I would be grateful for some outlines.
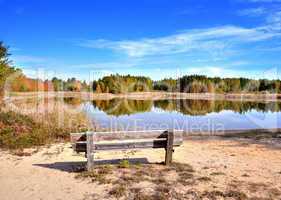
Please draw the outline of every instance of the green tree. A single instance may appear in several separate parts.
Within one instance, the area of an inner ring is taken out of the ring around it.
[[[10,54],[8,52],[8,47],[5,46],[3,42],[0,42],[0,98],[3,94],[3,89],[6,80],[9,75],[15,71],[15,69],[14,68],[10,66],[11,61],[9,59]]]
[[[96,93],[102,93],[102,90],[100,84],[97,84],[96,88],[95,92],[96,90]]]
[[[62,80],[55,77],[54,77],[51,82],[52,82],[54,89],[54,91],[62,91],[63,89],[63,81]]]

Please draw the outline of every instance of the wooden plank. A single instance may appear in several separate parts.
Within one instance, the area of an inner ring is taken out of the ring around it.
[[[172,162],[173,147],[174,139],[174,134],[171,130],[171,132],[168,132],[167,137],[166,143],[166,147],[165,151],[166,149],[165,160],[165,165],[170,165]]]
[[[97,142],[92,150],[92,151],[117,150],[136,149],[155,148],[166,148],[167,143],[167,139],[165,138],[161,138],[157,139],[153,139],[133,140],[129,140],[113,141],[109,141]],[[86,141],[76,142],[76,146],[75,148],[77,152],[85,152],[86,150]],[[175,140],[173,144],[174,147],[180,146],[182,144],[182,140]]]
[[[87,143],[86,147],[87,151],[86,150],[87,154],[87,170],[89,171],[93,169],[94,163],[94,159],[93,146],[94,144],[93,139],[93,135],[92,133],[88,133],[87,136]]]
[[[166,137],[163,135],[167,134],[168,131],[166,130],[142,130],[138,131],[122,131],[102,132],[94,132],[95,134],[95,141],[110,140],[117,140],[132,139],[136,139],[151,138]],[[71,134],[70,138],[72,143],[74,143],[78,141],[85,141],[86,139],[86,133],[84,132],[82,133],[71,133]],[[174,137],[177,138],[182,138],[183,132],[182,130],[174,130]]]
[[[197,130],[191,131],[176,130],[174,131],[175,135],[174,136],[175,138],[180,137],[186,138],[189,136],[226,136],[230,135],[230,136],[238,134],[242,134],[253,133],[260,134],[265,133],[263,134],[270,133],[281,133],[281,129],[279,128],[275,128],[271,129],[239,129],[229,130],[207,131],[201,131]],[[155,137],[161,133],[165,132],[164,130],[148,131],[150,130],[146,131],[129,131],[125,133],[123,132],[125,131],[109,132],[96,132],[98,141],[102,140],[121,139],[129,139],[148,138]],[[83,133],[72,133],[71,136],[71,142],[74,143],[77,141],[86,141],[86,134],[85,132]]]
[[[191,131],[175,130],[174,133],[174,138],[183,138],[183,139],[189,136],[230,136],[238,134],[245,134],[250,133],[263,134],[270,133],[268,134],[275,133],[281,133],[281,129],[279,128],[275,128],[271,129],[248,129],[226,130],[222,130],[211,132],[213,131],[196,131],[198,130]],[[163,133],[168,131],[160,130],[155,130],[149,131],[126,131],[104,132],[95,132],[96,134],[97,141],[106,140],[121,139],[119,140],[126,139],[133,139],[158,137],[159,136]],[[84,132],[82,133],[71,133],[70,136],[71,142],[74,143],[77,141],[86,141],[86,133]]]

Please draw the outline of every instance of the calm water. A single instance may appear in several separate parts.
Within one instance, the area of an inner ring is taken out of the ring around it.
[[[98,128],[125,129],[127,130],[132,129],[166,129],[171,128],[195,131],[201,130],[209,130],[216,131],[234,129],[269,128],[281,128],[280,118],[281,120],[281,104],[276,102],[266,103],[251,102],[229,101],[188,100],[154,100],[156,101],[147,100],[111,99],[113,100],[97,100],[90,102],[79,102],[81,108]],[[67,99],[64,103],[72,104],[73,102],[77,104],[76,99]]]

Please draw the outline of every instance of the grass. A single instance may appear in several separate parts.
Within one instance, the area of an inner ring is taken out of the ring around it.
[[[218,176],[225,175],[225,173],[221,172],[213,172],[209,175],[214,176]]]
[[[206,176],[201,177],[197,178],[198,181],[203,182],[208,182],[212,180],[212,179]]]
[[[217,199],[217,197],[219,197],[224,198],[225,196],[225,194],[223,192],[216,190],[212,191],[206,191],[201,194],[202,199],[203,198],[212,199]]]
[[[118,186],[113,187],[109,192],[110,195],[113,196],[118,199],[124,196],[125,196],[125,195],[127,192],[127,188],[125,186],[121,185],[116,185]]]
[[[224,194],[224,197],[227,197],[232,198],[236,200],[244,200],[248,199],[248,196],[244,193],[240,191],[230,190],[228,192],[227,190]]]
[[[92,171],[84,171],[80,173],[79,173],[74,177],[78,179],[80,178],[85,179],[89,179],[93,182],[98,182],[100,184],[107,184],[111,183],[111,180],[105,177],[113,172],[110,166],[108,166],[104,165],[106,166],[101,166],[97,168]]]
[[[189,179],[194,180],[192,172],[195,172],[191,165],[176,163],[168,167],[162,165],[140,164],[133,164],[126,160],[122,160],[118,165],[114,165],[96,166],[95,169],[90,172],[81,172],[77,174],[76,178],[86,179],[99,184],[106,184],[111,183],[111,187],[109,191],[109,195],[115,198],[119,199],[124,197],[137,200],[155,200],[168,199],[172,197],[172,195],[181,196],[173,190],[176,183],[170,180],[166,175],[166,173],[171,172],[178,173],[182,179]],[[151,186],[155,190],[152,192],[145,192],[145,188],[134,187],[138,184],[143,183],[151,184]]]
[[[29,114],[25,114],[17,112],[4,110],[0,108],[0,148],[5,149],[16,150],[44,145],[59,141],[69,141],[69,133],[79,131],[84,131],[88,125],[86,120],[80,113],[72,114],[74,113],[69,113],[65,110],[55,110],[51,112],[47,112],[36,115]],[[63,119],[60,118],[62,113],[63,111]]]
[[[120,168],[130,168],[130,162],[127,160],[124,160],[120,161],[120,162],[118,166]]]
[[[171,165],[170,169],[175,170],[177,172],[181,172],[183,171],[192,173],[195,172],[195,171],[191,165],[187,164],[179,163],[175,162]]]
[[[192,185],[196,184],[195,183],[194,176],[190,171],[181,171],[179,172],[178,173],[178,177],[177,182],[178,182],[185,186]]]
[[[281,194],[280,190],[276,188],[267,188],[265,184],[261,183],[249,183],[238,181],[233,181],[232,185],[227,185],[226,190],[219,189],[214,180],[210,178],[211,174],[208,176],[201,176],[197,173],[195,171],[191,165],[178,163],[174,163],[170,166],[159,165],[155,164],[133,164],[123,160],[117,165],[107,165],[95,166],[94,170],[90,172],[79,172],[75,178],[81,178],[97,184],[106,184],[108,197],[115,199],[149,200],[160,200],[173,199],[177,200],[190,199],[203,199],[210,200],[223,199],[244,200],[253,199],[253,195],[257,199],[262,199],[262,197],[256,197],[256,191],[261,191],[272,199],[279,199]],[[203,191],[195,188],[198,186],[201,187],[202,185],[207,186],[208,190]],[[215,175],[223,175],[219,172],[215,172]]]
[[[27,148],[32,147],[35,145],[42,145],[48,142],[49,139],[48,134],[48,130],[44,129],[43,125],[33,121],[30,117],[13,112],[1,112],[0,115],[0,147],[5,148],[12,149]]]

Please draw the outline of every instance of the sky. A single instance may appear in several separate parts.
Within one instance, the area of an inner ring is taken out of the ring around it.
[[[65,79],[71,77],[89,81],[110,74],[128,74],[149,76],[155,80],[171,77],[176,78],[183,75],[200,74],[209,76],[261,78],[281,78],[281,15],[281,0],[148,0],[50,0],[0,0],[0,40],[10,47],[11,58],[14,65],[22,69],[24,73],[31,77],[48,78],[55,76]]]

